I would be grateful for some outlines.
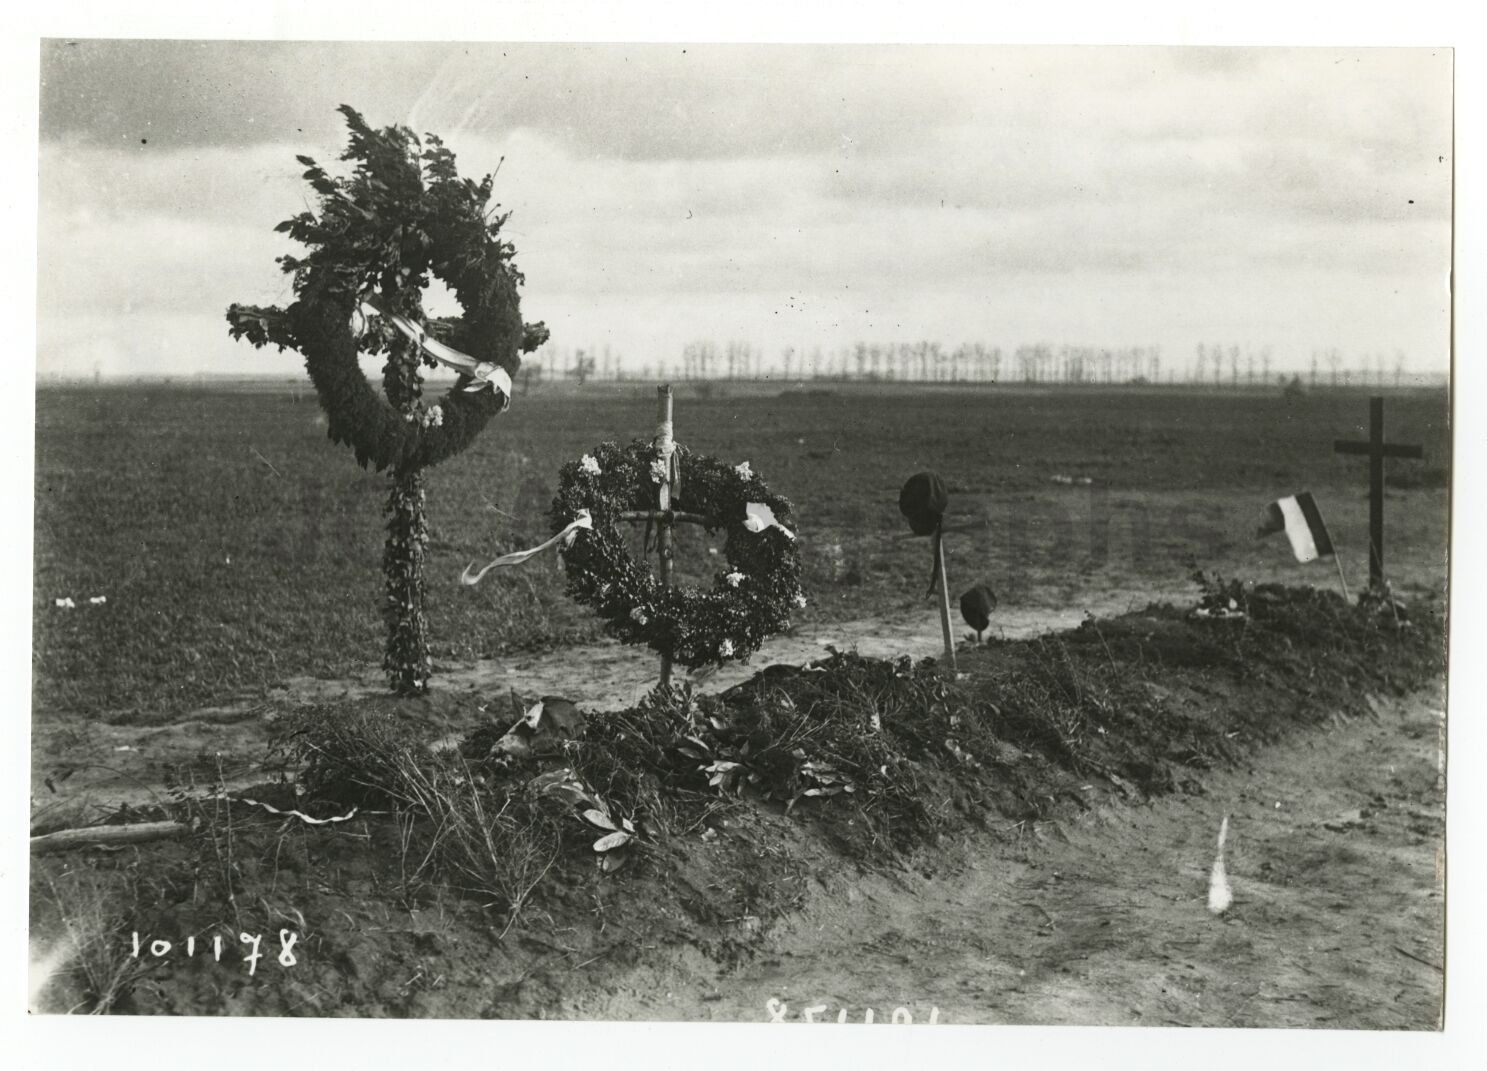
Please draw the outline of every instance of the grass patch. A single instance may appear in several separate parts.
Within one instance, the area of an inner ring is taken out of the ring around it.
[[[923,564],[892,502],[907,473],[932,466],[953,486],[951,571],[975,561],[1007,605],[1046,605],[1062,591],[1113,586],[1171,591],[1174,562],[1191,553],[1255,576],[1250,516],[1282,488],[1308,480],[1343,546],[1367,546],[1362,476],[1357,460],[1328,454],[1330,439],[1354,434],[1366,401],[1356,394],[1319,392],[1302,398],[1193,393],[882,389],[821,395],[696,397],[678,411],[678,435],[693,449],[752,465],[797,505],[810,603],[800,623],[919,611]],[[37,391],[33,605],[35,708],[39,717],[137,710],[152,718],[237,699],[299,676],[346,677],[377,664],[384,642],[380,570],[386,480],[363,472],[328,441],[314,394],[301,379],[278,390],[241,391],[139,386],[47,388]],[[526,395],[463,455],[429,471],[429,613],[436,665],[597,637],[593,615],[564,597],[562,569],[534,564],[462,590],[457,578],[466,564],[541,541],[558,468],[605,438],[626,442],[654,423],[654,389],[639,385],[633,391]],[[1424,480],[1390,516],[1393,567],[1439,574],[1447,520],[1440,461],[1450,455],[1446,395],[1429,391],[1390,398],[1390,426],[1401,441],[1422,442],[1436,470],[1405,462],[1390,467],[1391,480]],[[678,532],[679,581],[710,583],[713,563],[700,532]],[[1096,489],[1058,487],[1050,475],[1099,471]]]

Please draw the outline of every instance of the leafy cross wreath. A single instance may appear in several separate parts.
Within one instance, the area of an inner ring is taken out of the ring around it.
[[[495,176],[477,182],[459,177],[453,153],[432,134],[423,143],[406,127],[371,128],[353,108],[342,105],[351,140],[341,159],[355,163],[350,177],[334,178],[306,155],[297,158],[319,200],[318,211],[304,211],[275,228],[309,248],[307,255],[278,257],[282,270],[292,276],[296,300],[287,308],[233,304],[227,311],[230,335],[259,347],[271,345],[300,352],[328,421],[329,439],[350,446],[361,466],[391,470],[384,612],[389,634],[384,664],[394,690],[406,694],[423,691],[432,672],[421,569],[428,538],[421,470],[460,453],[510,401],[510,376],[519,369],[522,353],[537,349],[549,336],[545,325],[522,323],[518,290],[524,279],[513,263],[514,248],[498,234],[509,216],[488,208]],[[459,301],[462,317],[426,321],[421,294],[433,277],[443,281]],[[433,406],[422,401],[423,367],[451,366],[460,373],[453,387]],[[385,355],[381,396],[374,390],[357,362],[361,352]]]
[[[304,211],[274,228],[310,248],[306,257],[280,256],[279,264],[292,278],[297,300],[287,309],[232,304],[227,315],[233,338],[300,351],[328,420],[328,438],[352,447],[360,464],[378,469],[411,470],[438,463],[462,451],[510,401],[489,375],[497,367],[509,377],[520,367],[520,356],[547,341],[545,324],[523,325],[517,288],[525,280],[513,265],[514,247],[497,236],[508,217],[487,211],[494,176],[477,182],[459,177],[453,153],[431,134],[424,148],[406,128],[371,129],[353,108],[341,106],[351,132],[343,159],[358,161],[350,179],[333,179],[311,157],[297,157],[320,200],[319,213]],[[462,317],[425,323],[421,293],[432,277],[443,280],[461,305]],[[422,403],[420,363],[430,368],[453,363],[462,375],[433,407]],[[384,401],[371,386],[357,362],[360,352],[389,356],[383,375]],[[411,340],[405,336],[427,330],[425,339]]]
[[[671,504],[673,511],[703,516],[707,531],[726,530],[726,570],[718,572],[712,590],[663,586],[643,563],[632,557],[620,527],[627,512],[654,510],[657,488],[667,479],[667,466],[656,444],[640,439],[625,447],[606,441],[587,456],[563,465],[550,516],[554,533],[577,527],[563,557],[569,595],[603,617],[609,632],[624,643],[646,645],[690,669],[749,657],[767,637],[788,629],[791,611],[806,606],[800,583],[800,563],[787,499],[770,491],[746,461],[738,467],[675,445],[673,459],[678,466],[680,491]],[[592,525],[574,525],[586,510]]]

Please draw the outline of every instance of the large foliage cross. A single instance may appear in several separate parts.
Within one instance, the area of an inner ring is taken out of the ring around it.
[[[232,304],[226,313],[233,338],[300,351],[327,417],[329,438],[352,448],[359,464],[391,472],[388,532],[384,555],[388,640],[384,662],[393,690],[407,695],[423,691],[432,673],[421,566],[428,540],[422,470],[462,451],[510,400],[492,384],[463,374],[437,404],[422,400],[423,370],[437,363],[427,350],[393,326],[396,317],[481,363],[515,375],[522,357],[548,339],[545,325],[521,322],[518,289],[525,279],[513,264],[514,248],[499,236],[509,214],[496,214],[489,204],[494,176],[477,181],[459,178],[453,153],[433,134],[421,140],[404,126],[373,130],[353,108],[342,106],[351,137],[341,159],[354,165],[349,176],[332,177],[310,157],[298,157],[319,204],[276,227],[309,249],[303,257],[280,256],[280,266],[293,277],[294,302],[286,308]],[[421,295],[433,277],[445,282],[463,308],[461,317],[427,321]],[[371,386],[357,362],[361,352],[385,356],[381,395]]]

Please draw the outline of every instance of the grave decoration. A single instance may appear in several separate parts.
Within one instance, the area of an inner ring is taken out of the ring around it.
[[[637,440],[624,447],[607,441],[562,467],[550,515],[554,536],[540,547],[503,556],[477,572],[467,569],[461,580],[473,585],[491,568],[518,564],[548,546],[558,546],[566,573],[568,594],[604,619],[608,632],[625,643],[649,646],[661,655],[661,684],[669,684],[673,662],[694,669],[749,657],[767,637],[788,629],[792,610],[805,607],[790,501],[770,490],[748,461],[735,465],[688,449],[673,440],[671,388],[658,388],[658,431],[652,440]],[[680,523],[696,524],[711,532],[725,532],[724,563],[709,590],[673,586],[673,526]],[[622,524],[646,524],[648,550],[652,533],[660,563],[656,574],[631,554]]]
[[[911,476],[902,487],[899,498],[899,507],[914,535],[932,537],[932,560],[928,594],[934,594],[938,588],[938,600],[945,651],[945,662],[952,672],[957,670],[943,547],[943,517],[948,505],[948,491],[942,479],[936,473],[925,471]]]
[[[405,126],[375,130],[350,106],[342,106],[350,141],[341,159],[353,164],[350,176],[334,178],[308,156],[297,157],[319,203],[275,228],[308,248],[306,255],[278,257],[282,270],[293,277],[294,301],[286,308],[234,304],[226,312],[231,335],[260,347],[271,345],[300,352],[328,421],[328,437],[351,448],[359,464],[391,473],[384,565],[386,591],[383,606],[389,635],[383,664],[394,692],[411,695],[425,690],[432,671],[427,632],[422,566],[428,540],[422,470],[464,451],[493,417],[510,405],[510,377],[520,367],[521,353],[533,351],[548,338],[545,325],[522,323],[513,247],[500,236],[509,215],[492,212],[493,175],[477,182],[459,177],[453,153],[431,134],[422,141]],[[461,317],[429,321],[422,308],[423,290],[434,278],[443,282],[461,306]],[[459,373],[453,386],[432,406],[421,398],[425,371],[442,364]],[[361,353],[385,356],[381,395],[372,387],[358,364]]]
[[[1337,453],[1368,456],[1370,463],[1370,590],[1378,594],[1386,592],[1384,569],[1384,527],[1383,522],[1385,458],[1423,459],[1423,448],[1416,444],[1398,444],[1386,442],[1384,431],[1384,398],[1375,396],[1370,399],[1370,416],[1369,437],[1367,441],[1335,440],[1334,449]]]
[[[991,616],[998,604],[997,596],[988,583],[984,581],[975,585],[960,596],[959,604],[963,620],[972,627],[978,644],[982,643],[982,634],[990,625]]]
[[[1309,492],[1303,491],[1274,501],[1267,506],[1264,519],[1255,532],[1258,540],[1284,531],[1297,561],[1304,564],[1326,557],[1332,557],[1336,566],[1345,599],[1351,600],[1340,560],[1335,551],[1334,545],[1313,495]]]

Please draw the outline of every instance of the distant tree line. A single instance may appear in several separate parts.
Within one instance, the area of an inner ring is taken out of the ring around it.
[[[1198,343],[1191,361],[1166,361],[1160,345],[1116,347],[1028,344],[1007,350],[977,342],[949,347],[936,341],[893,343],[860,342],[830,349],[819,346],[788,346],[771,352],[746,341],[699,340],[686,344],[676,358],[635,363],[607,346],[560,347],[549,343],[528,357],[521,372],[521,385],[527,389],[555,379],[572,383],[640,381],[647,382],[746,381],[750,380],[1105,385],[1174,385],[1242,389],[1272,387],[1295,382],[1310,389],[1403,386],[1405,378],[1403,350],[1346,356],[1337,348],[1312,350],[1309,369],[1276,371],[1273,346],[1230,343]]]

